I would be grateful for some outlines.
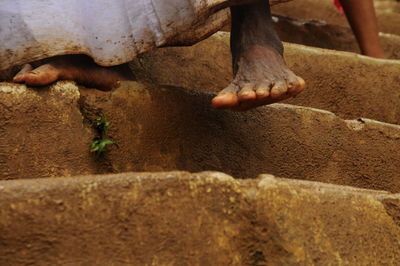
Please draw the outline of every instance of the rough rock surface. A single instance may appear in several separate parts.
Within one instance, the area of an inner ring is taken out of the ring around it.
[[[360,117],[365,117],[389,123],[400,124],[400,107],[398,103],[400,98],[400,60],[379,60],[351,53],[326,50],[291,44],[285,44],[285,59],[292,70],[306,80],[307,87],[297,98],[286,101],[287,103],[317,108],[331,111],[346,119],[352,119]],[[229,33],[220,32],[208,39],[192,47],[168,48],[160,49],[138,59],[131,65],[138,78],[157,84],[169,85],[206,91],[217,92],[229,84],[232,79],[231,66],[231,59],[229,47]]]
[[[17,174],[21,178],[30,178],[40,176],[64,176],[93,173],[96,166],[95,162],[90,156],[88,149],[81,149],[89,144],[93,135],[92,131],[82,123],[83,119],[78,103],[80,96],[78,89],[73,83],[65,82],[60,82],[50,88],[30,89],[23,85],[8,83],[0,83],[0,157],[1,179],[15,178]]]
[[[323,184],[287,180],[266,176],[250,181],[236,180],[224,174],[213,172],[194,174],[182,172],[127,174],[56,179],[0,181],[0,265],[54,265],[58,264],[79,265],[292,265],[394,265],[400,260],[399,195]]]
[[[279,36],[282,41],[299,44],[316,47],[327,49],[353,52],[360,53],[360,51],[354,35],[350,28],[342,26],[329,24],[322,21],[314,20],[305,20],[293,19],[288,17],[278,16],[274,16],[274,24]],[[380,33],[380,37],[381,43],[386,55],[390,59],[400,59],[400,36],[384,33]]]
[[[0,265],[397,265],[400,260],[400,195],[382,191],[400,192],[400,125],[399,93],[400,89],[399,64],[393,61],[370,60],[364,57],[297,46],[286,45],[287,60],[291,68],[307,79],[309,90],[290,102],[335,111],[338,115],[322,110],[284,104],[277,104],[242,113],[215,110],[210,107],[211,92],[216,92],[230,82],[230,57],[226,34],[218,34],[209,40],[191,48],[164,49],[137,60],[132,66],[139,79],[154,83],[125,82],[116,90],[105,92],[76,86],[68,81],[43,88],[35,88],[0,82]],[[108,146],[107,152],[97,159],[89,151],[89,145],[98,134],[93,128],[99,117],[104,117],[111,123],[106,135],[120,146]],[[335,43],[336,38],[347,49],[349,30],[338,36],[331,32],[339,26],[329,26],[330,35],[323,39],[323,32],[317,23],[306,29],[291,21],[280,30],[287,34],[292,26],[317,33],[319,45]],[[399,4],[392,1],[376,1],[379,8],[387,13],[399,12]],[[220,27],[225,21],[221,15],[215,22],[211,27]],[[393,38],[389,36],[390,51],[398,51]],[[177,170],[193,171],[216,170],[226,172],[202,172],[193,174]],[[393,123],[389,124],[363,118],[349,120],[362,116]],[[269,173],[292,179],[277,178],[259,173]],[[206,37],[207,29],[192,35]],[[126,171],[153,171],[132,174]],[[125,172],[121,174],[99,175],[94,174]],[[190,40],[189,36],[181,35],[181,40]],[[186,87],[200,91],[177,88]]]
[[[326,21],[329,24],[349,27],[345,16],[334,7],[331,0],[302,0],[290,2],[284,5],[279,5],[272,8],[272,12],[275,14],[292,17],[292,18],[310,20],[314,19]],[[392,1],[391,3],[380,1],[376,1],[376,12],[377,14],[379,27],[381,32],[400,35],[400,12],[400,3]]]
[[[239,177],[254,177],[262,173],[270,173],[281,177],[307,179],[374,189],[381,189],[400,192],[400,181],[398,177],[400,170],[400,127],[366,119],[354,120],[343,120],[329,112],[308,108],[278,104],[243,113],[215,110],[210,105],[211,95],[175,88],[146,86],[135,82],[126,82],[118,89],[111,92],[104,92],[82,88],[80,92],[71,84],[60,83],[42,91],[14,85],[13,89],[22,93],[19,97],[9,93],[1,93],[0,127],[2,131],[0,142],[3,170],[1,179],[48,177],[95,173],[138,171],[186,170],[191,171],[217,170]],[[119,148],[112,146],[103,159],[96,162],[93,155],[89,153],[89,145],[95,136],[89,122],[101,116],[105,116],[111,124],[108,133],[109,137],[119,144]],[[61,86],[66,86],[70,93],[62,92]],[[7,90],[7,84],[2,84],[2,91]]]

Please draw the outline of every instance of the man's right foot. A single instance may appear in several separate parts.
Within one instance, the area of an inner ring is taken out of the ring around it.
[[[58,80],[71,80],[75,81],[79,84],[100,89],[111,89],[116,85],[118,81],[127,80],[132,80],[133,76],[127,65],[123,65],[112,67],[103,67],[96,64],[90,57],[83,55],[67,55],[63,56],[59,56],[48,59],[46,63],[34,68],[31,64],[27,64],[14,76],[13,81],[17,83],[24,83],[33,86],[39,86],[48,85]]]
[[[260,0],[256,3],[232,7],[231,10],[232,17],[231,48],[233,60],[233,70],[235,77],[231,84],[217,95],[212,101],[212,105],[216,108],[243,111],[263,105],[274,103],[294,96],[300,93],[305,87],[305,83],[303,79],[297,76],[287,67],[283,57],[283,47],[273,27],[268,0]]]

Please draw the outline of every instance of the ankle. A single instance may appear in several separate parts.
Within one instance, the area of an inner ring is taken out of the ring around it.
[[[371,48],[366,48],[362,49],[362,54],[371,57],[385,59],[386,57],[384,51],[379,47],[373,47]]]

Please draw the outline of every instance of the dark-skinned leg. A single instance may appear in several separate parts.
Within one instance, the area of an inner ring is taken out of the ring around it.
[[[355,35],[359,45],[362,54],[373,57],[380,58],[385,58],[384,52],[379,39],[379,32],[377,20],[373,3],[373,0],[340,0],[346,15],[348,21]]]
[[[245,110],[259,106],[276,102],[293,96],[301,92],[305,86],[304,80],[297,76],[287,68],[283,58],[283,47],[273,27],[271,17],[269,4],[268,0],[261,0],[254,3],[231,7],[232,20],[231,39],[231,49],[233,60],[234,79],[232,83],[215,97],[212,102],[213,106],[217,108],[230,108],[234,110]]]

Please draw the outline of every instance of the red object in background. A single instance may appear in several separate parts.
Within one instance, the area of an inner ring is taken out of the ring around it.
[[[342,14],[344,13],[343,8],[339,0],[334,0],[334,3],[335,5]]]

